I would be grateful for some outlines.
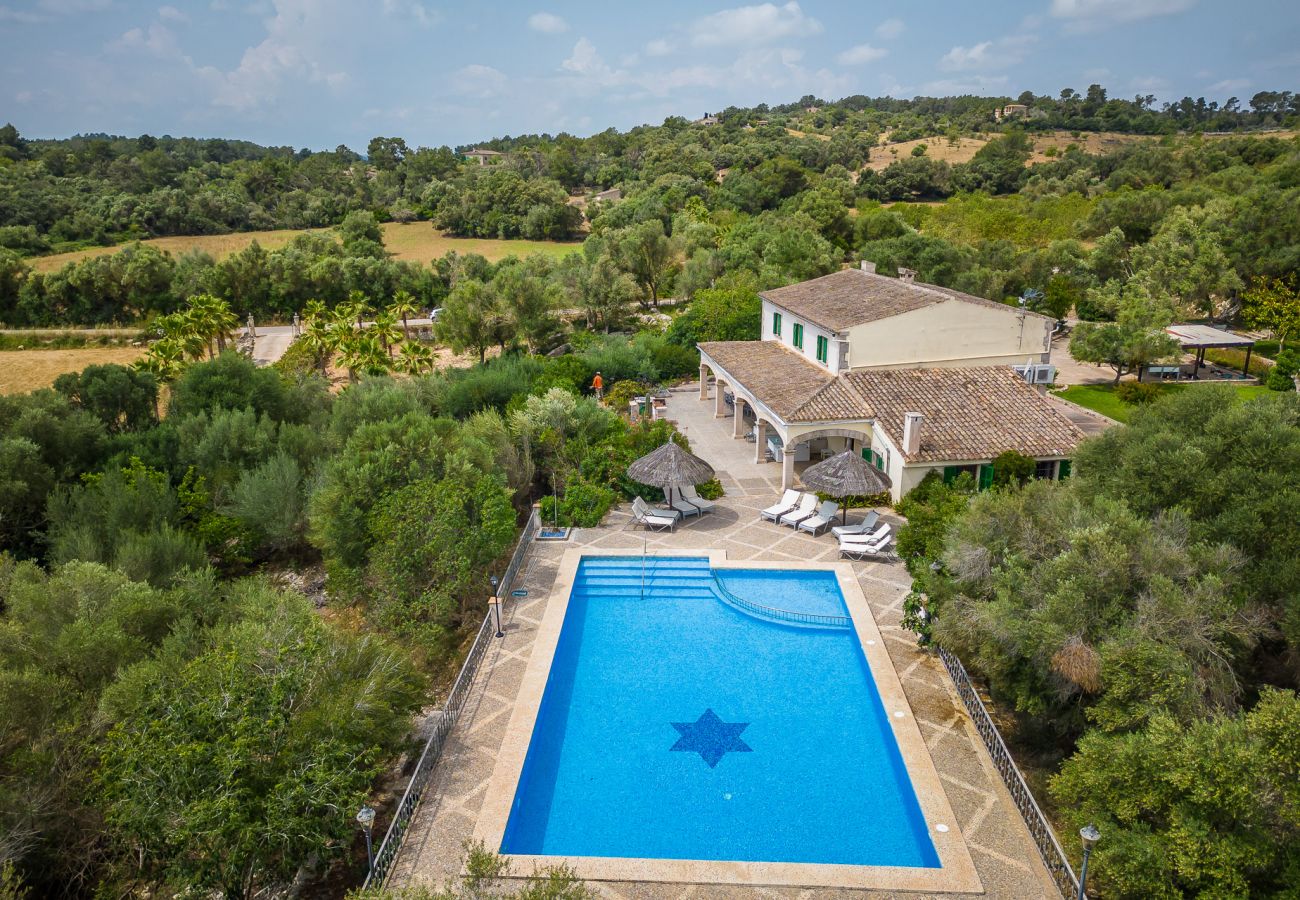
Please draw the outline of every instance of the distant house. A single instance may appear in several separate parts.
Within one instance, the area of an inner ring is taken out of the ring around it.
[[[694,120],[693,124],[705,126],[714,126],[720,124],[721,120],[718,115],[712,114],[706,112],[700,119]]]
[[[621,189],[616,188],[613,188],[597,193],[593,197],[593,201],[601,201],[614,202],[622,199]]]
[[[486,165],[494,163],[505,155],[498,151],[482,148],[474,148],[463,155],[468,159],[477,161],[479,165]]]
[[[1025,117],[1029,115],[1029,106],[1022,104],[1007,104],[999,108],[995,108],[994,113],[995,120],[1000,121],[1015,117]]]

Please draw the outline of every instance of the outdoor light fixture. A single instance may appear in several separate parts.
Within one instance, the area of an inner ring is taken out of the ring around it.
[[[497,576],[494,575],[489,577],[492,587],[492,596],[490,603],[494,612],[496,624],[496,637],[500,638],[504,636],[501,622],[500,603],[500,597],[498,596],[499,580]]]
[[[1083,853],[1077,900],[1081,900],[1085,898],[1087,870],[1090,853],[1102,835],[1094,824],[1088,824],[1079,832],[1083,847]]]
[[[363,830],[365,836],[368,866],[369,871],[374,869],[374,859],[372,845],[372,833],[374,821],[376,817],[376,811],[368,805],[363,805],[356,815],[356,820]]]

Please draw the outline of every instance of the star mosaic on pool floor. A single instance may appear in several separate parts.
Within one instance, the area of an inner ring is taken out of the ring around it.
[[[681,723],[675,722],[671,723],[681,736],[670,751],[697,752],[710,768],[714,768],[727,752],[753,752],[751,748],[739,737],[749,723],[724,723],[710,707],[694,722]]]

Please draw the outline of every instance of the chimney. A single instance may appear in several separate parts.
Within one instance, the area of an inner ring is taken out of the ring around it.
[[[923,420],[923,414],[916,412],[907,412],[905,416],[903,435],[903,444],[902,449],[904,454],[909,457],[915,456],[920,449],[920,433]]]
[[[898,267],[898,276],[901,281],[908,283],[913,283],[917,272],[913,269],[905,267]]]
[[[866,260],[861,260],[860,265],[861,271],[871,274],[876,274],[876,263]]]

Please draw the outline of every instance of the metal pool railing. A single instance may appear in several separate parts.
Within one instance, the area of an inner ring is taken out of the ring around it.
[[[939,647],[939,656],[951,677],[966,708],[1036,845],[1044,864],[1063,897],[1073,900],[1079,896],[1079,881],[1057,839],[1049,822],[1036,801],[960,660],[949,651]]]
[[[397,856],[411,819],[433,772],[434,767],[459,716],[479,665],[495,634],[492,611],[488,610],[480,626],[464,662],[441,710],[435,714],[436,718],[405,791],[393,812],[393,817],[385,836],[374,856],[374,862],[363,884],[363,888],[383,885]],[[540,528],[539,510],[534,506],[510,561],[498,585],[495,598],[508,596],[530,544]]]
[[[715,572],[712,576],[715,586],[724,600],[729,603],[758,616],[791,623],[843,629],[851,628],[853,622],[849,617],[806,613],[769,607],[743,599],[727,589]]]

